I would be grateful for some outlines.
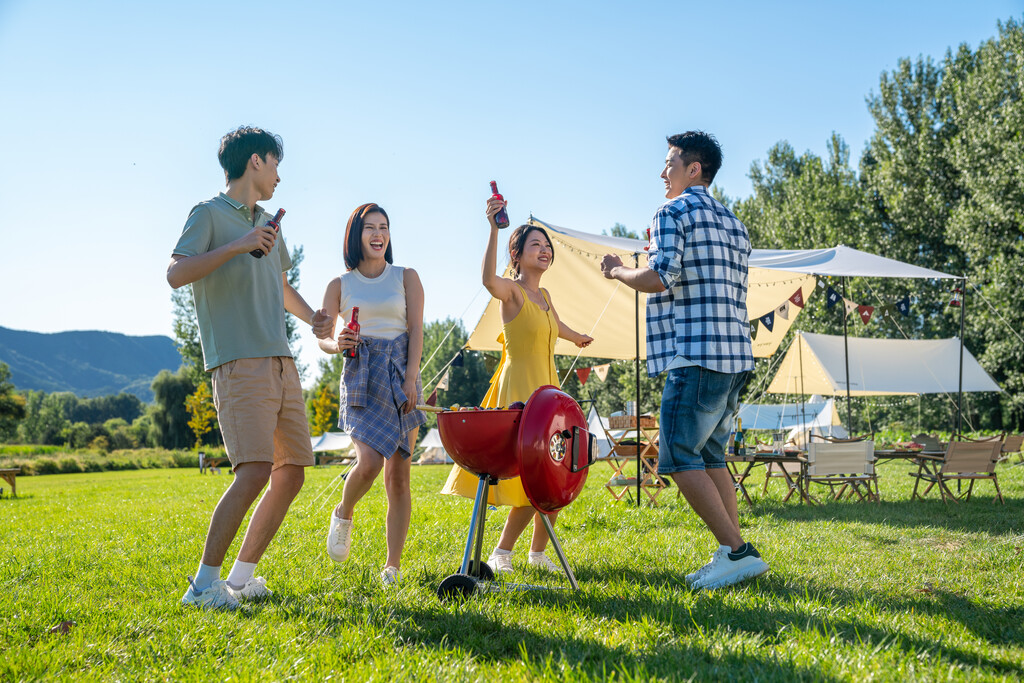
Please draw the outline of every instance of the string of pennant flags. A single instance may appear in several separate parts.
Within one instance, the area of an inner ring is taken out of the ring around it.
[[[908,294],[898,300],[878,306],[858,303],[841,295],[838,290],[823,278],[816,278],[816,287],[825,290],[825,298],[826,308],[830,310],[841,302],[847,315],[859,317],[864,325],[868,325],[872,319],[884,320],[893,318],[897,312],[907,318],[911,312],[911,298]],[[774,309],[763,315],[750,321],[751,338],[755,340],[762,326],[772,333],[777,318],[789,320],[793,307],[800,309],[804,308],[805,304],[802,288],[798,288],[794,293]],[[953,291],[949,306],[958,307],[961,303],[961,293],[958,286]]]

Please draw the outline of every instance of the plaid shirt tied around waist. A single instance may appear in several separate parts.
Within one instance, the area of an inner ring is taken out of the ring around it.
[[[697,365],[716,372],[733,374],[754,369],[746,304],[748,281],[748,262],[751,246],[746,227],[723,205],[712,197],[704,186],[693,186],[663,205],[654,217],[648,266],[658,274],[667,290],[647,296],[647,367],[650,377],[662,373],[675,356],[681,355]]]
[[[356,358],[346,358],[339,391],[339,426],[353,438],[363,442],[385,457],[389,457],[397,451],[410,455],[407,436],[409,431],[425,423],[425,415],[417,409],[406,415],[400,409],[406,399],[402,390],[408,358],[408,334],[404,333],[392,340],[362,336]],[[410,399],[420,403],[422,391],[421,381],[417,379],[416,396]]]

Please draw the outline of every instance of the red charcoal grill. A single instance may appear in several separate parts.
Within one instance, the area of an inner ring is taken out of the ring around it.
[[[470,595],[476,590],[478,582],[494,580],[493,570],[481,559],[489,487],[500,480],[520,476],[527,496],[533,507],[544,513],[557,512],[573,501],[582,489],[595,456],[595,437],[586,429],[587,423],[577,402],[553,386],[545,386],[536,390],[522,409],[445,410],[438,412],[438,428],[444,448],[462,468],[477,475],[479,483],[460,572],[444,578],[437,591],[441,599]],[[550,520],[543,514],[542,519],[560,563],[573,589],[578,589],[578,584],[564,554]]]

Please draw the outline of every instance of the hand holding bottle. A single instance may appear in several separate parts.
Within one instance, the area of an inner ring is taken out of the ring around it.
[[[499,225],[496,220],[496,215],[500,212],[505,211],[507,204],[503,199],[499,199],[492,196],[492,197],[488,199],[486,209],[486,215],[492,229],[499,229],[504,226]]]
[[[278,210],[275,216],[271,219],[261,228],[254,230],[254,232],[259,231],[262,239],[259,247],[249,252],[254,258],[262,258],[264,253],[269,254],[276,240],[277,234],[280,228],[280,223],[286,213],[283,208]],[[265,243],[269,237],[269,247]]]
[[[507,203],[498,191],[496,181],[490,181],[490,185],[492,193],[491,199],[501,203],[501,206],[492,217],[489,211],[487,216],[492,219],[492,225],[500,229],[509,227],[510,221],[506,209]],[[488,205],[490,208],[490,200]]]

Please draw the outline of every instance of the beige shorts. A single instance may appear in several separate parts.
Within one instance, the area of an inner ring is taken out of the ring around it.
[[[241,358],[223,364],[213,369],[213,396],[227,453],[233,470],[243,463],[258,462],[271,462],[274,469],[286,465],[311,466],[315,464],[308,427],[300,381],[293,359],[289,357]]]

